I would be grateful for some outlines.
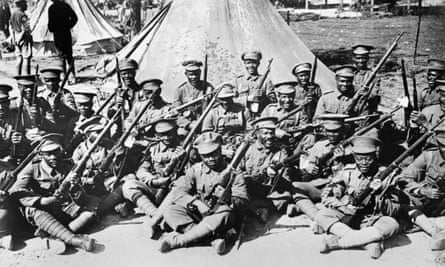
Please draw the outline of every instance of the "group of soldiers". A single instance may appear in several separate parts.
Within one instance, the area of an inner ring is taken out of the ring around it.
[[[162,253],[200,242],[210,243],[218,254],[225,254],[234,242],[239,242],[247,219],[265,222],[271,214],[305,215],[312,221],[313,234],[326,234],[319,252],[324,253],[339,249],[364,247],[374,259],[383,253],[384,240],[416,225],[431,236],[431,249],[436,252],[445,249],[445,226],[434,219],[443,215],[444,200],[445,124],[442,124],[445,107],[445,61],[430,60],[427,72],[428,85],[419,95],[420,108],[411,112],[408,125],[401,127],[391,119],[391,114],[378,113],[380,81],[374,79],[372,89],[362,86],[372,73],[368,63],[371,46],[359,45],[353,47],[355,65],[340,66],[335,72],[337,88],[323,91],[314,81],[312,63],[299,63],[291,70],[296,79],[275,84],[257,71],[263,55],[257,51],[247,51],[240,56],[247,72],[215,88],[202,78],[202,62],[190,60],[183,63],[186,81],[176,89],[172,105],[162,99],[162,79],[147,79],[138,84],[135,80],[138,64],[132,59],[121,60],[116,68],[120,86],[109,96],[99,96],[91,88],[73,93],[64,88],[62,64],[54,62],[38,75],[15,76],[21,93],[15,100],[8,95],[13,86],[0,84],[0,122],[2,165],[0,180],[0,228],[1,246],[11,250],[13,237],[27,227],[44,240],[47,248],[62,254],[68,245],[89,251],[95,250],[95,240],[84,233],[107,214],[115,213],[125,217],[136,211],[145,215],[144,230],[150,238],[159,239],[159,249]],[[38,90],[40,81],[44,84],[44,90]]]

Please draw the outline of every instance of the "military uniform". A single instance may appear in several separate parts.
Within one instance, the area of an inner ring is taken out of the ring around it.
[[[297,107],[301,105],[306,104],[303,110],[304,117],[308,118],[308,123],[312,122],[312,121],[319,98],[323,95],[320,87],[318,84],[309,82],[303,86],[299,81],[295,86],[295,98],[294,100]],[[293,75],[297,77],[299,73],[306,73],[309,77],[313,66],[309,63],[299,63],[294,66],[292,70]],[[305,103],[309,97],[313,100],[309,103]]]
[[[440,103],[439,98],[440,100],[440,92],[439,88],[436,87],[438,86],[431,87],[433,86],[429,86],[418,92],[418,106],[419,110],[423,110],[425,108],[429,106],[438,104]],[[428,60],[428,62],[429,66],[428,67],[428,72],[433,71],[438,72],[438,74],[443,74],[445,71],[445,61],[440,60],[436,59],[432,59]],[[440,79],[443,77],[437,77]]]

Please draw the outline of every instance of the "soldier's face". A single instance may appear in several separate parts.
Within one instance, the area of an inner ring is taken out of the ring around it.
[[[374,166],[374,165],[376,162],[376,153],[374,152],[375,153],[362,154],[354,153],[353,156],[357,166],[361,173],[366,174],[370,172]]]
[[[4,101],[6,102],[1,102],[0,105],[0,119],[5,119],[9,111],[9,107],[10,103],[9,101]]]
[[[342,93],[347,93],[353,90],[353,78],[351,77],[346,77],[338,76],[336,77],[337,85],[337,89]]]
[[[121,72],[121,77],[123,82],[126,87],[130,86],[134,83],[136,74],[135,70],[124,70],[122,71]]]
[[[293,94],[283,94],[279,93],[277,94],[278,98],[278,102],[280,106],[286,110],[290,109],[291,108],[294,101],[295,95]]]
[[[58,78],[44,78],[44,82],[47,88],[53,92],[55,92],[59,89],[59,85],[60,79]]]
[[[42,159],[47,163],[50,167],[55,168],[57,167],[57,158],[61,156],[62,152],[60,149],[57,149],[52,151],[46,152],[41,152]]]
[[[216,168],[221,161],[222,159],[221,148],[218,148],[218,149],[208,154],[202,154],[200,155],[205,165],[206,164],[209,168],[213,169]]]
[[[33,96],[34,87],[32,86],[20,86],[20,88],[23,92],[23,94],[24,98],[28,100],[29,101],[31,101]]]
[[[429,70],[427,74],[427,78],[428,84],[430,87],[434,87],[436,86],[436,82],[439,78],[441,76],[441,72],[436,70]]]
[[[200,80],[201,72],[201,70],[197,70],[195,71],[187,71],[185,72],[185,76],[186,76],[189,83],[196,87],[198,84]]]
[[[258,73],[259,61],[251,60],[245,60],[244,63],[246,69],[248,73],[252,75],[256,75]]]
[[[77,105],[79,112],[82,116],[87,116],[91,113],[93,104],[92,102],[87,102],[85,103],[78,103]]]
[[[173,130],[166,133],[156,133],[156,137],[160,139],[163,144],[168,147],[172,146],[176,137],[175,133],[176,129]]]
[[[269,148],[273,146],[274,145],[275,135],[275,131],[272,129],[267,129],[263,128],[258,130],[258,134],[257,137],[259,141],[264,147]]]
[[[158,85],[155,89],[155,87],[151,87],[146,89],[143,89],[143,95],[144,99],[149,100],[149,99],[153,99],[160,95],[161,88]]]
[[[303,86],[307,85],[309,82],[310,76],[310,72],[308,72],[304,71],[306,72],[301,72],[296,74],[296,77],[299,83]]]
[[[354,55],[354,57],[353,59],[355,64],[358,69],[366,69],[368,64],[369,58],[369,56],[367,55]]]
[[[331,143],[336,143],[340,141],[342,136],[342,132],[341,129],[334,130],[330,130],[324,129],[324,133],[325,135]]]

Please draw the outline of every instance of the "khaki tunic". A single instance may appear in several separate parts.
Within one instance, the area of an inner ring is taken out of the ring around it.
[[[432,89],[428,87],[420,91],[420,94],[418,94],[418,108],[421,110],[429,106],[440,104],[439,98],[440,100],[440,93],[437,87]]]
[[[235,101],[247,108],[247,96],[255,96],[260,98],[260,111],[270,102],[269,95],[274,93],[273,83],[268,79],[265,80],[263,87],[259,89],[260,83],[264,76],[260,74],[258,75],[240,75],[235,79],[234,84],[236,90],[238,94],[238,98]]]

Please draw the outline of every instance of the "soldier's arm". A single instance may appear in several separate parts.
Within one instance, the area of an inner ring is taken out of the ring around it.
[[[424,184],[423,182],[425,178],[425,174],[427,166],[427,159],[428,155],[424,152],[418,156],[409,166],[405,168],[399,176],[399,180],[402,188],[405,192],[414,196],[419,196],[420,190]]]
[[[204,119],[202,125],[202,131],[213,130],[213,131],[216,130],[216,123],[215,121],[216,111],[214,107]]]
[[[321,96],[317,104],[317,106],[314,114],[314,118],[316,118],[320,115],[326,113],[326,108],[325,97],[323,96]]]
[[[42,197],[39,195],[33,192],[31,183],[34,178],[34,172],[33,163],[30,163],[18,174],[17,179],[9,191],[11,193],[15,193],[18,198],[19,203],[24,206],[33,207],[38,206]]]

